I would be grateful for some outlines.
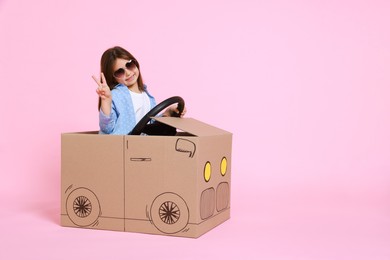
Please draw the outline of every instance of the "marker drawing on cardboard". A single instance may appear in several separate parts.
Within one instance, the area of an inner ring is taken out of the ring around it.
[[[81,227],[85,227],[93,225],[97,225],[99,216],[101,215],[100,204],[96,195],[92,191],[87,188],[81,187],[83,188],[77,188],[72,191],[67,197],[66,204],[66,211],[71,221],[77,226]]]
[[[230,195],[232,134],[223,130],[191,118],[154,117],[155,122],[181,130],[174,135],[102,135],[97,132],[63,133],[61,139],[62,158],[61,171],[61,225],[71,227],[123,231],[197,238],[230,218]]]
[[[176,151],[186,153],[188,153],[191,158],[194,156],[196,149],[196,144],[191,141],[187,139],[179,138],[178,138],[176,142],[176,146],[175,147]]]

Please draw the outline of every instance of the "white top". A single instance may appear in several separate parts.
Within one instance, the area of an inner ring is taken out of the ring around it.
[[[131,96],[134,109],[136,116],[136,123],[137,123],[150,111],[151,107],[149,98],[146,92],[136,93],[130,90],[129,91]]]

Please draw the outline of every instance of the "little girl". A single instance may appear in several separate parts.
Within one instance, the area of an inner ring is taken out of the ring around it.
[[[143,82],[138,61],[126,50],[120,47],[116,46],[105,51],[101,58],[101,75],[99,80],[94,76],[92,76],[95,81],[98,85],[96,91],[99,97],[99,119],[100,133],[107,134],[127,134],[133,129],[140,119],[152,109],[156,104],[154,97],[148,91],[146,86]],[[175,113],[179,112],[177,107],[171,106],[166,109],[162,116],[170,116]],[[186,109],[179,115],[184,116]]]

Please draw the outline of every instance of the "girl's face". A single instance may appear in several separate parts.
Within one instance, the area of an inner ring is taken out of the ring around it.
[[[136,66],[134,61],[132,62],[128,60],[120,58],[117,58],[113,66],[114,76],[117,82],[125,85],[130,89],[134,90],[138,90],[138,86],[137,79],[138,81],[139,71],[137,66]]]

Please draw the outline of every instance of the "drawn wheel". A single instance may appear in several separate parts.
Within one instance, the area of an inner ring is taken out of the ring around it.
[[[83,227],[89,226],[95,223],[100,215],[100,205],[96,195],[90,190],[85,188],[79,188],[72,191],[69,195],[66,202],[66,207],[67,213],[70,219],[74,224],[78,226]]]
[[[182,230],[187,226],[189,219],[189,210],[185,201],[179,195],[172,193],[164,193],[155,198],[152,204],[151,209],[151,215],[152,221],[156,228],[160,231],[167,234],[171,234],[176,233]]]

